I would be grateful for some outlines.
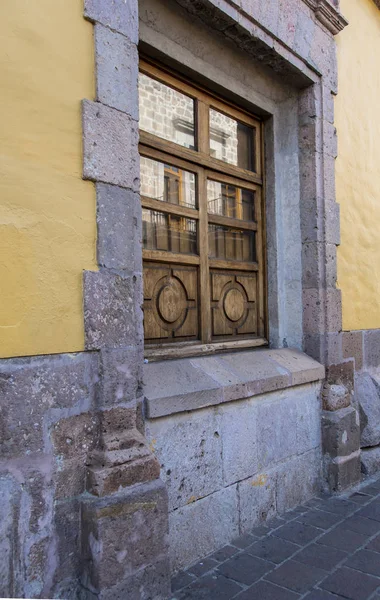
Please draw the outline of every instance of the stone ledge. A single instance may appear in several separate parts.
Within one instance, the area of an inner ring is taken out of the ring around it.
[[[165,416],[170,414],[195,410],[209,406],[246,398],[273,391],[324,379],[325,369],[321,364],[299,351],[291,349],[270,350],[266,349],[195,358],[190,358],[152,363],[144,365],[144,389],[147,417],[151,419]]]

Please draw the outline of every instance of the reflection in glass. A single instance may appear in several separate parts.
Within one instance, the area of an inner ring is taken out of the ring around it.
[[[139,77],[139,96],[140,128],[159,137],[176,143],[191,149],[195,149],[194,108],[194,100],[172,88],[140,72]]]
[[[144,157],[140,157],[141,195],[147,197],[181,206],[196,209],[196,196],[195,175],[192,173],[167,164]]]
[[[247,221],[254,221],[254,193],[253,191],[226,184],[212,180],[207,180],[207,192],[208,214],[214,214]]]
[[[250,231],[245,231],[233,229],[217,225],[209,224],[209,254],[210,258],[237,261],[255,262],[256,258],[255,245],[255,233]]]
[[[197,254],[197,228],[196,221],[175,215],[167,214],[147,209],[143,209],[143,248],[151,250],[160,250],[178,253]]]
[[[254,137],[254,129],[239,122],[213,109],[210,109],[210,152],[213,157],[247,170],[254,171],[255,167],[253,143]]]

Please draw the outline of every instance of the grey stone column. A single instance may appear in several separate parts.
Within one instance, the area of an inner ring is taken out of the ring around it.
[[[335,200],[335,160],[337,156],[337,136],[334,124],[334,113],[333,98],[337,91],[337,71],[335,41],[326,37],[322,48],[329,58],[328,73],[320,82],[304,91],[300,99],[299,132],[301,172],[301,183],[304,201],[301,206],[302,240],[304,331],[304,350],[326,366],[326,377],[322,398],[322,434],[325,481],[331,492],[340,491],[360,481],[360,426],[359,415],[354,402],[354,364],[351,359],[342,357],[342,318],[341,291],[336,288],[337,274],[337,247],[340,242],[339,206]]]
[[[167,534],[168,530],[167,492],[159,477],[159,465],[146,443],[143,433],[143,423],[140,417],[142,402],[143,330],[142,311],[142,261],[141,240],[142,222],[139,192],[138,117],[138,8],[136,0],[85,0],[85,17],[94,23],[96,70],[96,102],[83,100],[83,121],[84,177],[96,183],[98,237],[97,242],[98,272],[84,272],[84,309],[86,349],[98,351],[100,358],[100,380],[97,411],[99,416],[99,442],[89,457],[87,472],[87,495],[82,504],[82,550],[84,565],[82,584],[88,595],[103,598],[126,598],[136,600],[168,598],[170,590]]]

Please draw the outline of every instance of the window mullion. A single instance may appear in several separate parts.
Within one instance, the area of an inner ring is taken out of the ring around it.
[[[209,258],[208,239],[207,204],[207,183],[205,170],[203,169],[199,172],[198,179],[199,217],[199,242],[200,264],[200,303],[201,325],[201,339],[203,343],[209,343],[211,340],[211,319],[210,296]]]

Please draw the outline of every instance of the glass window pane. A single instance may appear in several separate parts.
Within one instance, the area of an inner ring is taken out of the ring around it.
[[[196,208],[196,191],[195,174],[161,162],[144,157],[140,158],[141,195],[147,197],[194,209]]]
[[[254,129],[213,109],[210,109],[210,152],[213,157],[247,170],[255,171],[255,162],[253,142],[254,138]]]
[[[188,96],[140,72],[139,77],[139,96],[140,128],[143,130],[165,139],[176,143],[191,149],[195,149],[194,108],[194,100]]]
[[[148,209],[143,209],[143,248],[151,250],[160,250],[178,253],[193,254],[197,254],[197,225],[195,220],[159,212]]]
[[[214,214],[247,221],[254,221],[254,202],[255,196],[253,191],[237,187],[232,185],[219,182],[212,180],[207,180],[207,193],[208,213]]]
[[[224,260],[254,262],[256,261],[255,240],[255,233],[250,231],[243,231],[229,228],[217,225],[209,224],[209,254],[210,258],[222,259]]]

